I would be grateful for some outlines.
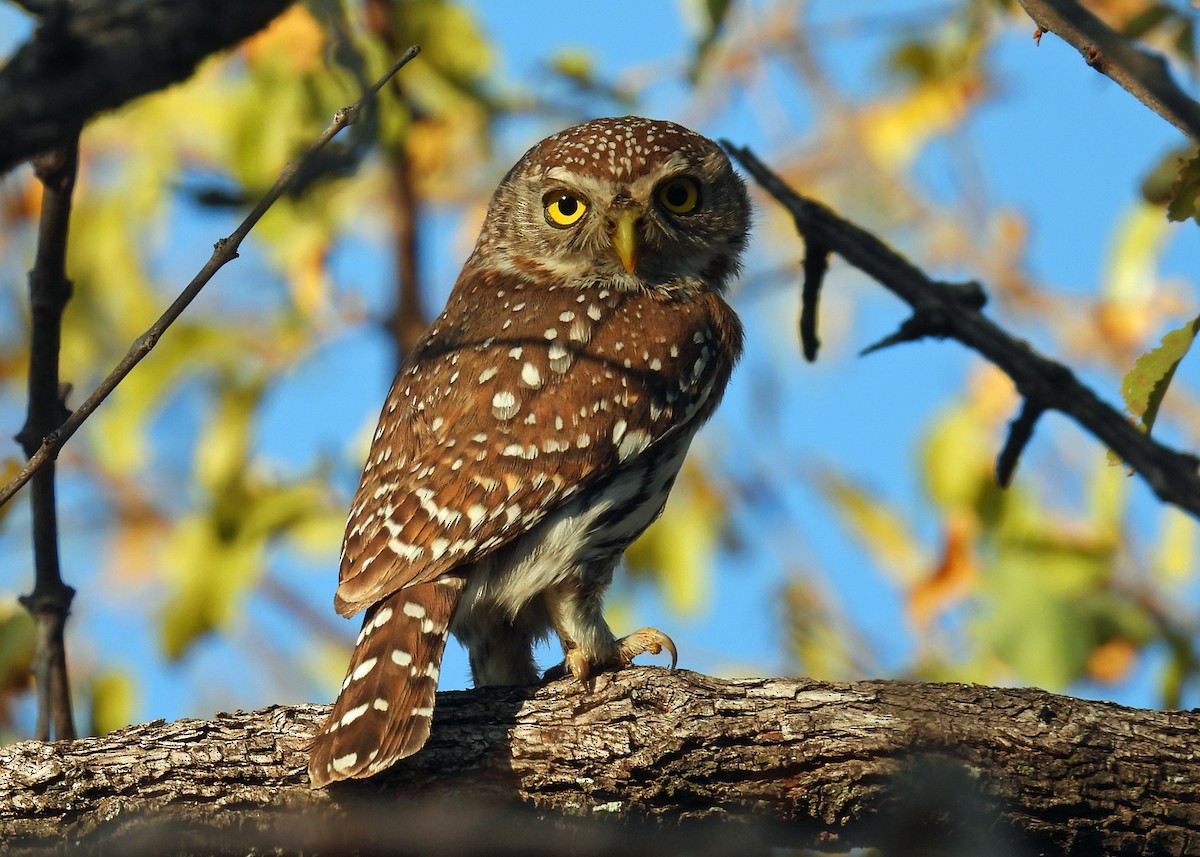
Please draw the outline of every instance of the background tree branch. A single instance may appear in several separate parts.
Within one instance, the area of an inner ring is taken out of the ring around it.
[[[29,286],[31,326],[27,418],[17,437],[28,459],[36,455],[44,439],[70,415],[65,403],[68,386],[60,383],[59,360],[63,315],[73,289],[65,270],[72,198],[78,167],[78,136],[57,149],[34,160],[35,173],[44,187],[34,267],[29,274]],[[63,582],[60,565],[54,461],[34,473],[30,497],[35,580],[32,592],[21,599],[36,626],[36,652],[33,665],[37,695],[37,738],[75,739],[64,635],[74,590]]]
[[[1136,97],[1148,107],[1196,141],[1200,141],[1200,105],[1183,91],[1172,78],[1165,57],[1147,50],[1115,31],[1075,0],[1018,0],[1022,6],[1042,31],[1052,32],[1077,49],[1091,67],[1110,78]]]
[[[340,853],[355,847],[403,845],[402,853],[462,853],[463,831],[478,831],[489,852],[506,851],[505,828],[478,827],[474,807],[517,799],[546,817],[577,816],[677,824],[713,820],[745,822],[765,844],[838,847],[905,842],[909,847],[964,848],[975,854],[1188,854],[1200,850],[1200,744],[1200,713],[1137,710],[1026,689],[879,681],[836,683],[791,679],[722,680],[685,671],[636,668],[598,677],[590,693],[568,679],[530,690],[500,688],[440,693],[432,738],[424,750],[380,778],[313,793],[308,787],[303,746],[327,712],[327,706],[278,707],[202,720],[156,721],[100,737],[52,744],[31,741],[0,748],[0,827],[11,853],[70,842],[127,855],[165,831],[173,851],[199,841],[212,851],[277,846],[303,851],[331,845],[331,830]],[[458,820],[405,824],[426,806],[412,801],[452,799]],[[388,824],[347,824],[376,800],[387,804]]]
[[[352,105],[341,109],[300,159],[286,166],[275,183],[229,236],[218,240],[208,261],[157,320],[134,342],[120,362],[70,416],[42,439],[40,446],[21,470],[0,489],[0,505],[6,502],[36,473],[57,455],[59,450],[133,369],[155,346],[162,335],[195,298],[221,267],[236,258],[241,243],[270,207],[303,176],[312,161],[342,129],[354,123],[382,86],[419,53],[419,46],[411,46],[381,78]]]
[[[182,0],[165,4],[155,0],[84,0],[80,2],[24,3],[24,7],[44,12],[35,33],[0,70],[0,175],[34,155],[60,145],[78,133],[88,119],[129,100],[186,79],[204,57],[233,45],[260,29],[289,5],[291,0]]]
[[[1033,348],[1002,330],[981,312],[986,299],[979,283],[952,284],[934,281],[875,236],[845,220],[820,203],[796,193],[749,150],[724,143],[733,156],[793,216],[797,229],[807,242],[836,253],[909,304],[914,312],[898,331],[867,350],[930,337],[953,338],[982,354],[1010,377],[1027,403],[1012,425],[1009,438],[999,458],[996,472],[1002,485],[1008,483],[1024,443],[1031,437],[1034,421],[1046,409],[1065,413],[1119,456],[1130,468],[1142,475],[1158,497],[1200,517],[1200,476],[1196,456],[1169,448],[1144,433],[1082,383],[1067,366],[1040,355]]]

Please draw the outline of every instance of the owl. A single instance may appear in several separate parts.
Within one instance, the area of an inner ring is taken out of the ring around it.
[[[745,187],[716,143],[677,124],[629,116],[589,121],[548,137],[526,152],[495,189],[478,239],[442,312],[404,361],[386,399],[352,506],[343,545],[335,608],[342,616],[365,615],[338,699],[310,748],[309,774],[314,789],[341,779],[368,777],[419,750],[428,738],[442,654],[450,633],[467,648],[475,686],[532,684],[539,679],[533,645],[553,632],[563,646],[562,670],[579,678],[628,664],[639,653],[675,649],[668,636],[650,627],[617,639],[602,615],[602,597],[625,550],[661,512],[693,436],[717,407],[742,348],[742,327],[721,294],[738,270],[751,212]]]

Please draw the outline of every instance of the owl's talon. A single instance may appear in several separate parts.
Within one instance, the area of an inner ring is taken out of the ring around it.
[[[677,664],[678,656],[676,646],[669,636],[655,628],[647,627],[624,637],[617,641],[618,655],[624,666],[632,663],[633,658],[642,653],[659,654],[665,649],[670,653],[671,657],[670,669],[674,670]]]
[[[565,655],[563,665],[565,671],[569,671],[579,682],[584,683],[590,677],[591,671],[591,665],[581,651],[577,648],[568,651]]]

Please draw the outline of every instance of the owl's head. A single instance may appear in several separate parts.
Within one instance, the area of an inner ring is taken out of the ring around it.
[[[494,193],[472,261],[473,265],[584,285],[599,282],[619,288],[655,288],[687,291],[722,288],[737,269],[749,228],[750,210],[746,187],[717,143],[674,123],[628,116],[593,120],[561,131],[532,147],[509,172]]]

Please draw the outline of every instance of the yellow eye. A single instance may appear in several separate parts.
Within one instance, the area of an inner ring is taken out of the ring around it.
[[[700,207],[700,189],[698,183],[690,177],[683,176],[666,181],[659,189],[657,194],[659,201],[666,210],[675,214],[690,214]]]
[[[570,193],[562,191],[558,191],[548,194],[543,200],[547,222],[556,227],[567,227],[573,225],[581,219],[587,210],[587,203],[582,199]]]

